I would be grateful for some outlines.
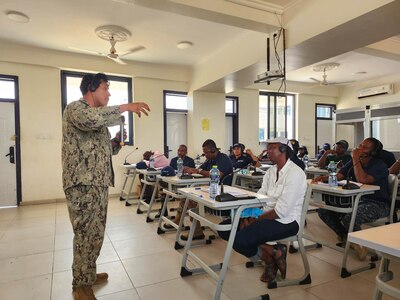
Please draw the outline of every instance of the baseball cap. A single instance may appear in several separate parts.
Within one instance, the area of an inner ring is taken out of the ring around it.
[[[137,169],[146,169],[147,167],[146,163],[143,161],[141,161],[137,163],[136,166]]]
[[[266,144],[275,143],[279,143],[285,145],[286,145],[291,149],[293,150],[293,147],[291,143],[287,138],[281,137],[276,137],[276,138],[265,141],[268,143]]]
[[[348,142],[345,140],[340,140],[337,142],[335,143],[338,144],[342,146],[345,150],[347,150],[349,146]]]
[[[232,147],[232,148],[236,148],[237,147],[243,149],[245,149],[245,146],[243,144],[239,143],[235,143]]]
[[[175,169],[174,171],[173,167],[169,166],[164,167],[161,171],[161,176],[175,176]]]

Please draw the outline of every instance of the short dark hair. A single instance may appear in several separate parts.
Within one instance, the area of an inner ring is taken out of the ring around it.
[[[98,73],[94,75],[92,74],[85,74],[82,79],[81,81],[80,88],[82,95],[84,95],[89,91],[95,91],[102,82],[108,82],[109,80],[107,76],[103,73]]]
[[[216,143],[211,139],[207,139],[203,144],[202,147],[206,147],[210,149],[217,149]]]
[[[182,147],[185,148],[186,152],[187,150],[187,146],[183,144],[181,144],[181,146],[180,144],[178,148]]]

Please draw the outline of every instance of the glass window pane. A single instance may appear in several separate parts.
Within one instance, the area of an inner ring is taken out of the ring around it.
[[[128,92],[128,82],[124,81],[109,80],[110,86],[109,91],[111,95],[109,99],[108,106],[119,105],[123,104],[128,103],[129,99]],[[67,87],[66,85],[67,100],[67,104],[82,98],[82,94],[79,87],[81,82],[82,77],[69,76],[67,75],[66,79]],[[125,124],[124,128],[127,133],[127,140],[124,141],[128,143],[133,142],[129,140],[130,135],[129,118],[129,112],[125,112],[122,114],[125,118]],[[120,131],[120,126],[114,126],[108,128],[112,137],[115,137],[116,133]]]
[[[332,110],[332,106],[327,106],[317,105],[317,118],[326,118],[330,119],[331,118]]]
[[[287,136],[285,136],[289,139],[291,139],[295,138],[294,129],[294,96],[290,95],[287,96],[287,101],[286,105],[287,105],[286,109],[286,113],[287,119],[286,118],[287,126]]]
[[[269,93],[267,94],[260,94],[259,99],[259,141],[270,139],[276,137],[280,137],[295,138],[295,127],[294,123],[295,113],[295,95],[290,94],[286,94],[286,97],[282,97],[281,94]],[[276,98],[276,104],[274,101]],[[269,132],[268,129],[268,124],[269,126]]]
[[[286,116],[285,97],[277,97],[277,101],[276,106],[277,104],[276,115],[277,113],[276,118],[277,122],[275,123],[277,124],[276,131],[276,136],[279,137],[286,137],[286,130],[285,126],[286,124],[285,120]]]
[[[182,110],[186,110],[188,109],[187,102],[187,96],[185,95],[179,95],[167,94],[166,97],[166,109],[173,109]]]
[[[225,113],[233,113],[235,112],[234,105],[234,100],[230,99],[226,99],[225,104]]]
[[[15,83],[13,80],[3,79],[5,78],[0,78],[0,98],[7,99],[15,99]]]
[[[267,139],[268,138],[264,135],[267,131],[268,125],[268,108],[267,110],[268,102],[268,96],[262,95],[260,95],[259,100],[259,141],[263,141]]]
[[[272,96],[268,98],[270,98],[269,109],[269,130],[268,139],[276,137],[275,136],[275,107],[274,98],[276,98]]]

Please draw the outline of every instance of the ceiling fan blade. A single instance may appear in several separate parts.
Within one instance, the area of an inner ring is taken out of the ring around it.
[[[99,55],[104,56],[107,54],[103,54],[105,53],[90,50],[84,49],[73,47],[68,47],[69,49],[76,50],[82,52],[90,53]]]
[[[118,57],[113,57],[109,55],[107,57],[117,63],[122,65],[126,65],[128,63],[126,63],[117,56]]]
[[[344,82],[332,82],[329,84],[334,85],[343,85],[356,82],[357,81],[346,81]]]
[[[310,77],[309,79],[313,80],[313,81],[318,83],[320,84],[323,82],[314,78]]]
[[[136,52],[146,49],[144,46],[138,46],[136,47],[131,49],[124,53],[118,56],[122,57]]]

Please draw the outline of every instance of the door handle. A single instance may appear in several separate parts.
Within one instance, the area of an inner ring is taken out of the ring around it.
[[[15,163],[14,147],[15,146],[10,146],[9,149],[9,153],[5,155],[5,157],[9,156],[9,159],[10,163],[16,164]]]

